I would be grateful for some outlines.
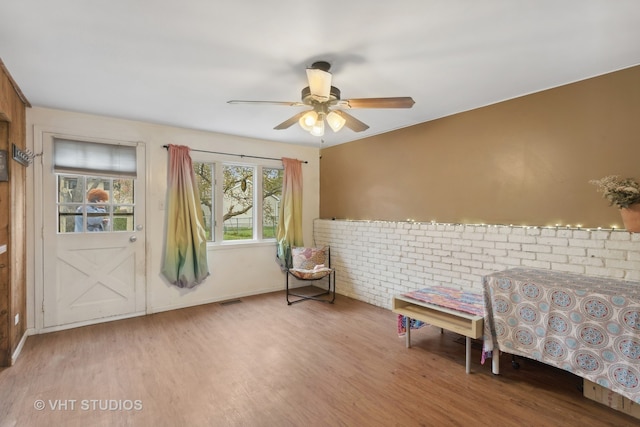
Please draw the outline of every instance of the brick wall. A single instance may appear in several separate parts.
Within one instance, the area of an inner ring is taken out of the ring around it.
[[[640,281],[640,235],[619,230],[580,229],[429,223],[329,220],[315,219],[314,224],[314,239],[317,246],[327,245],[331,246],[331,264],[337,271],[337,293],[390,309],[392,295],[434,284],[438,284],[482,292],[482,275],[518,266],[530,267],[635,281]]]

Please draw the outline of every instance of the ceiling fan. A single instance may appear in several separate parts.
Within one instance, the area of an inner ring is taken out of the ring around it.
[[[301,127],[315,136],[324,136],[325,121],[335,133],[345,126],[356,132],[364,131],[370,127],[346,112],[344,109],[371,108],[411,108],[415,102],[411,97],[365,98],[347,99],[341,99],[339,89],[331,85],[332,75],[329,71],[330,63],[323,61],[316,61],[306,71],[309,85],[302,89],[301,101],[282,102],[276,101],[263,101],[229,100],[229,104],[265,104],[291,106],[306,106],[311,108],[295,115],[274,127],[277,131],[286,129],[298,122]]]

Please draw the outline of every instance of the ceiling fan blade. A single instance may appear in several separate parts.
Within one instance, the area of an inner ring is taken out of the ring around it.
[[[349,108],[411,108],[416,102],[410,97],[389,97],[387,98],[370,98],[348,99],[340,101],[338,105]]]
[[[309,111],[307,110],[308,111],[303,111],[299,113],[298,113],[275,127],[273,128],[276,130],[281,130],[289,128],[289,127],[298,122],[301,117],[306,113]]]
[[[296,101],[263,101],[241,100],[231,100],[226,103],[233,104],[250,104],[273,105],[296,106],[306,106],[302,102]]]
[[[345,126],[356,132],[366,131],[369,127],[369,126],[346,112],[341,110],[331,110],[336,113],[345,119]]]

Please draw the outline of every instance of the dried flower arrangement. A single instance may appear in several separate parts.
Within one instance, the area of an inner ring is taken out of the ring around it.
[[[603,193],[603,197],[609,201],[610,206],[616,205],[619,208],[626,208],[636,203],[640,203],[640,185],[634,178],[623,178],[618,175],[611,175],[600,179],[588,181],[598,187],[598,191]]]

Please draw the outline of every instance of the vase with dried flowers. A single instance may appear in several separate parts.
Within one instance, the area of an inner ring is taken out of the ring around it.
[[[592,184],[596,185],[598,189],[609,202],[610,206],[617,206],[620,210],[623,222],[627,231],[634,232],[640,232],[640,185],[634,178],[623,178],[618,175],[611,175],[600,179],[588,181]]]

